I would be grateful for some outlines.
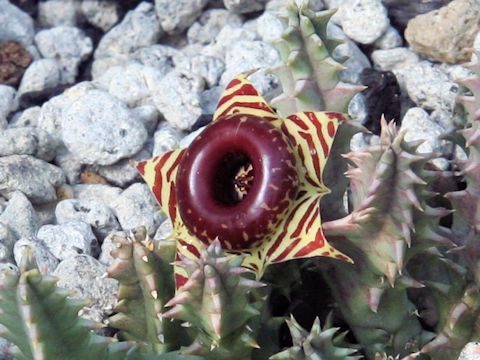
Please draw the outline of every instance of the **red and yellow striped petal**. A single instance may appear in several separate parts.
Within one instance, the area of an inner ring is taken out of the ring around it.
[[[160,156],[148,160],[142,161],[137,164],[137,169],[151,190],[163,211],[171,220],[175,227],[176,222],[181,221],[177,206],[175,190],[175,180],[179,164],[185,150],[181,149],[182,150],[169,151]]]
[[[229,83],[220,99],[215,113],[213,117],[214,121],[224,116],[236,113],[255,115],[264,119],[274,121],[278,119],[278,115],[276,113],[268,104],[258,92],[252,84],[251,82],[246,79],[246,75],[240,75]]]
[[[326,112],[303,112],[291,115],[286,119],[281,122],[280,128],[289,139],[292,145],[296,148],[297,163],[303,168],[298,170],[300,175],[304,175],[304,181],[312,187],[319,188],[321,192],[328,192],[323,183],[322,178],[323,170],[326,164],[335,135],[340,122],[346,119],[344,115],[340,113]]]

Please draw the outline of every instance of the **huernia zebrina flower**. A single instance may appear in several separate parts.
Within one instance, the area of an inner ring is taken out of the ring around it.
[[[212,122],[191,144],[187,149],[178,149],[139,163],[137,167],[164,211],[172,222],[174,228],[172,238],[177,241],[177,255],[197,259],[202,247],[218,238],[223,248],[232,253],[241,253],[244,257],[243,266],[252,269],[260,278],[267,265],[298,258],[324,256],[347,260],[351,260],[331,246],[323,236],[319,209],[321,197],[329,191],[322,182],[322,175],[339,123],[345,119],[344,114],[329,112],[301,112],[281,119],[245,77],[241,75],[229,83],[220,100]],[[180,267],[176,271],[177,287],[186,281]]]

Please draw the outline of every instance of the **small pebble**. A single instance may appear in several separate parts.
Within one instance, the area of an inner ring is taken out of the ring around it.
[[[32,61],[32,57],[30,54],[21,43],[14,41],[0,41],[0,84],[16,86],[18,85],[25,71]]]
[[[381,37],[388,30],[389,20],[387,11],[383,5],[381,0],[353,0],[355,1],[345,3],[342,7],[342,11],[343,17],[341,23],[345,34],[353,40],[362,44],[371,44]]]
[[[11,3],[7,0],[0,0],[0,42],[7,40],[16,41],[21,43],[25,46],[31,45],[34,37],[34,23],[32,18],[27,14]]]
[[[1,223],[9,227],[11,233],[15,239],[19,239],[23,237],[27,237],[34,236],[39,228],[39,219],[31,203],[23,193],[19,191],[14,192],[5,209],[0,215],[0,223]]]
[[[22,238],[15,243],[13,251],[14,256],[16,264],[19,266],[22,264],[22,260],[26,250],[26,248],[33,252],[35,257],[36,263],[41,274],[52,274],[55,270],[59,262],[59,261],[50,251],[46,245],[43,241],[34,236]]]
[[[81,5],[81,9],[83,14],[87,20],[89,22],[93,25],[96,26],[104,31],[110,30],[119,20],[119,5],[116,1],[112,0],[83,0]]]
[[[155,0],[155,9],[162,28],[169,33],[178,33],[188,28],[201,15],[203,7],[207,6],[208,0],[178,0],[174,1],[168,0]]]

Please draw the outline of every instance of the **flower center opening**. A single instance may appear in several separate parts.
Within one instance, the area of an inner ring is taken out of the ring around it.
[[[254,178],[254,170],[249,158],[243,152],[229,152],[219,162],[216,168],[213,184],[213,193],[217,202],[224,206],[231,207],[241,202],[248,193],[253,184]]]

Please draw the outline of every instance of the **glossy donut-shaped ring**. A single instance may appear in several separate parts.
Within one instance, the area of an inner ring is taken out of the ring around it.
[[[298,180],[294,156],[287,139],[280,130],[267,121],[253,115],[233,114],[225,118],[221,118],[209,126],[196,138],[185,152],[179,165],[176,182],[176,194],[180,216],[190,232],[202,241],[208,244],[218,237],[223,247],[232,250],[248,249],[254,246],[272,231],[285,214],[297,194]]]

